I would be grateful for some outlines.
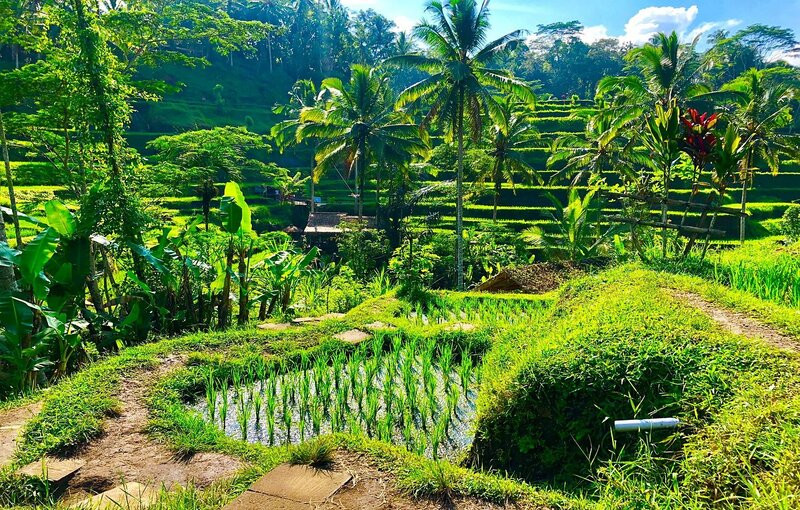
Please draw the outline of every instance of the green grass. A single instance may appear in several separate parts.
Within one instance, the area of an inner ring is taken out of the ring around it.
[[[484,359],[487,366],[497,362],[498,369],[486,373],[479,403],[479,423],[472,459],[482,465],[512,472],[532,480],[546,479],[592,493],[604,506],[665,507],[741,506],[762,505],[782,497],[785,504],[800,490],[794,476],[789,474],[788,463],[800,453],[800,382],[797,357],[776,351],[760,343],[726,333],[707,316],[661,291],[665,277],[635,266],[626,266],[573,282],[561,291],[558,303],[540,325],[517,333],[521,336],[501,336]],[[610,433],[610,419],[677,416],[683,423],[677,435],[654,434],[651,443]],[[777,314],[777,305],[762,302],[761,311]],[[669,284],[689,285],[695,282],[676,279]],[[774,488],[768,495],[755,489]],[[800,324],[796,316],[792,329]],[[739,293],[737,300],[748,300]]]

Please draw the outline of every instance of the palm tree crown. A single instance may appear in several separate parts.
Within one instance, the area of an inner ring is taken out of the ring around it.
[[[362,65],[354,65],[351,69],[351,78],[346,84],[337,78],[328,78],[322,82],[322,88],[329,97],[319,105],[304,108],[300,113],[300,125],[297,131],[298,140],[314,138],[320,141],[316,149],[316,165],[314,169],[314,180],[318,181],[320,176],[337,165],[345,164],[348,174],[355,169],[357,186],[355,193],[357,200],[359,218],[363,213],[363,192],[366,168],[371,164],[399,166],[407,164],[417,157],[424,157],[428,149],[425,136],[405,115],[393,109],[394,102],[387,78],[376,70]]]
[[[486,173],[477,177],[479,181],[491,181],[494,185],[494,197],[493,220],[497,220],[497,210],[503,182],[509,182],[513,189],[515,182],[515,177],[520,177],[530,182],[535,179],[541,184],[543,181],[537,170],[530,166],[525,157],[528,149],[542,145],[539,134],[533,125],[532,118],[533,111],[530,105],[510,97],[504,97],[497,100],[500,115],[492,123],[489,128],[491,146],[487,154],[492,157],[493,163]]]

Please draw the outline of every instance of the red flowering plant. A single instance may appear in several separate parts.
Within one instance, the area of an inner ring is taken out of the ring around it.
[[[683,140],[681,140],[681,149],[690,156],[694,167],[695,175],[695,182],[705,166],[713,156],[713,150],[717,143],[718,139],[712,130],[719,119],[718,115],[705,113],[701,114],[695,109],[688,109],[688,115],[681,118],[685,131],[685,135]]]

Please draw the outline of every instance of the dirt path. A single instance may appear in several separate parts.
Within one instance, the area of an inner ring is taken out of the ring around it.
[[[170,487],[176,484],[186,485],[190,482],[199,487],[205,487],[214,481],[231,475],[242,466],[238,460],[224,455],[211,453],[200,453],[187,458],[178,458],[165,446],[155,442],[148,437],[145,430],[148,422],[148,412],[144,401],[147,390],[159,377],[182,364],[183,360],[178,357],[171,357],[164,360],[156,370],[138,372],[135,376],[123,380],[118,398],[122,404],[119,416],[107,420],[103,434],[77,453],[75,457],[86,463],[69,484],[67,499],[74,500],[115,487],[122,481]]]
[[[697,294],[681,290],[671,290],[673,296],[685,301],[704,312],[722,327],[735,334],[745,336],[752,339],[760,339],[777,348],[800,352],[800,340],[785,335],[745,314],[727,309],[705,299]]]
[[[16,446],[16,441],[26,422],[35,416],[40,411],[42,406],[41,402],[37,402],[14,409],[8,411],[0,412],[0,467],[4,466],[12,461]]]

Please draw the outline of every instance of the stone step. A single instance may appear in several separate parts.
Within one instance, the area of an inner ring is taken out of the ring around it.
[[[327,500],[343,487],[353,477],[347,473],[317,469],[306,466],[296,466],[288,464],[281,464],[253,484],[245,493],[225,507],[225,510],[281,510],[310,509]]]
[[[258,329],[269,331],[282,331],[287,329],[291,327],[291,324],[287,323],[266,323],[258,325]]]
[[[380,321],[376,321],[363,326],[367,329],[371,331],[384,330],[394,330],[398,329],[394,326],[390,325]]]
[[[158,491],[148,486],[135,482],[129,482],[94,496],[72,505],[68,508],[87,510],[143,510],[154,504],[158,497]]]
[[[323,320],[344,318],[345,314],[339,313],[329,313],[324,315],[315,317],[301,317],[295,318],[291,321],[293,325],[300,325],[316,323],[323,321]]]
[[[85,461],[73,459],[56,459],[47,457],[42,460],[33,462],[20,469],[18,473],[25,476],[39,478],[44,478],[52,484],[60,485],[69,480],[79,469],[85,465]]]
[[[372,335],[363,331],[356,329],[351,330],[347,331],[334,335],[334,339],[335,338],[346,343],[355,345],[359,344],[368,339],[372,337]]]
[[[41,403],[34,403],[19,408],[13,409],[0,413],[0,467],[4,467],[13,460],[16,447],[16,443],[27,421],[34,417],[41,409]]]

